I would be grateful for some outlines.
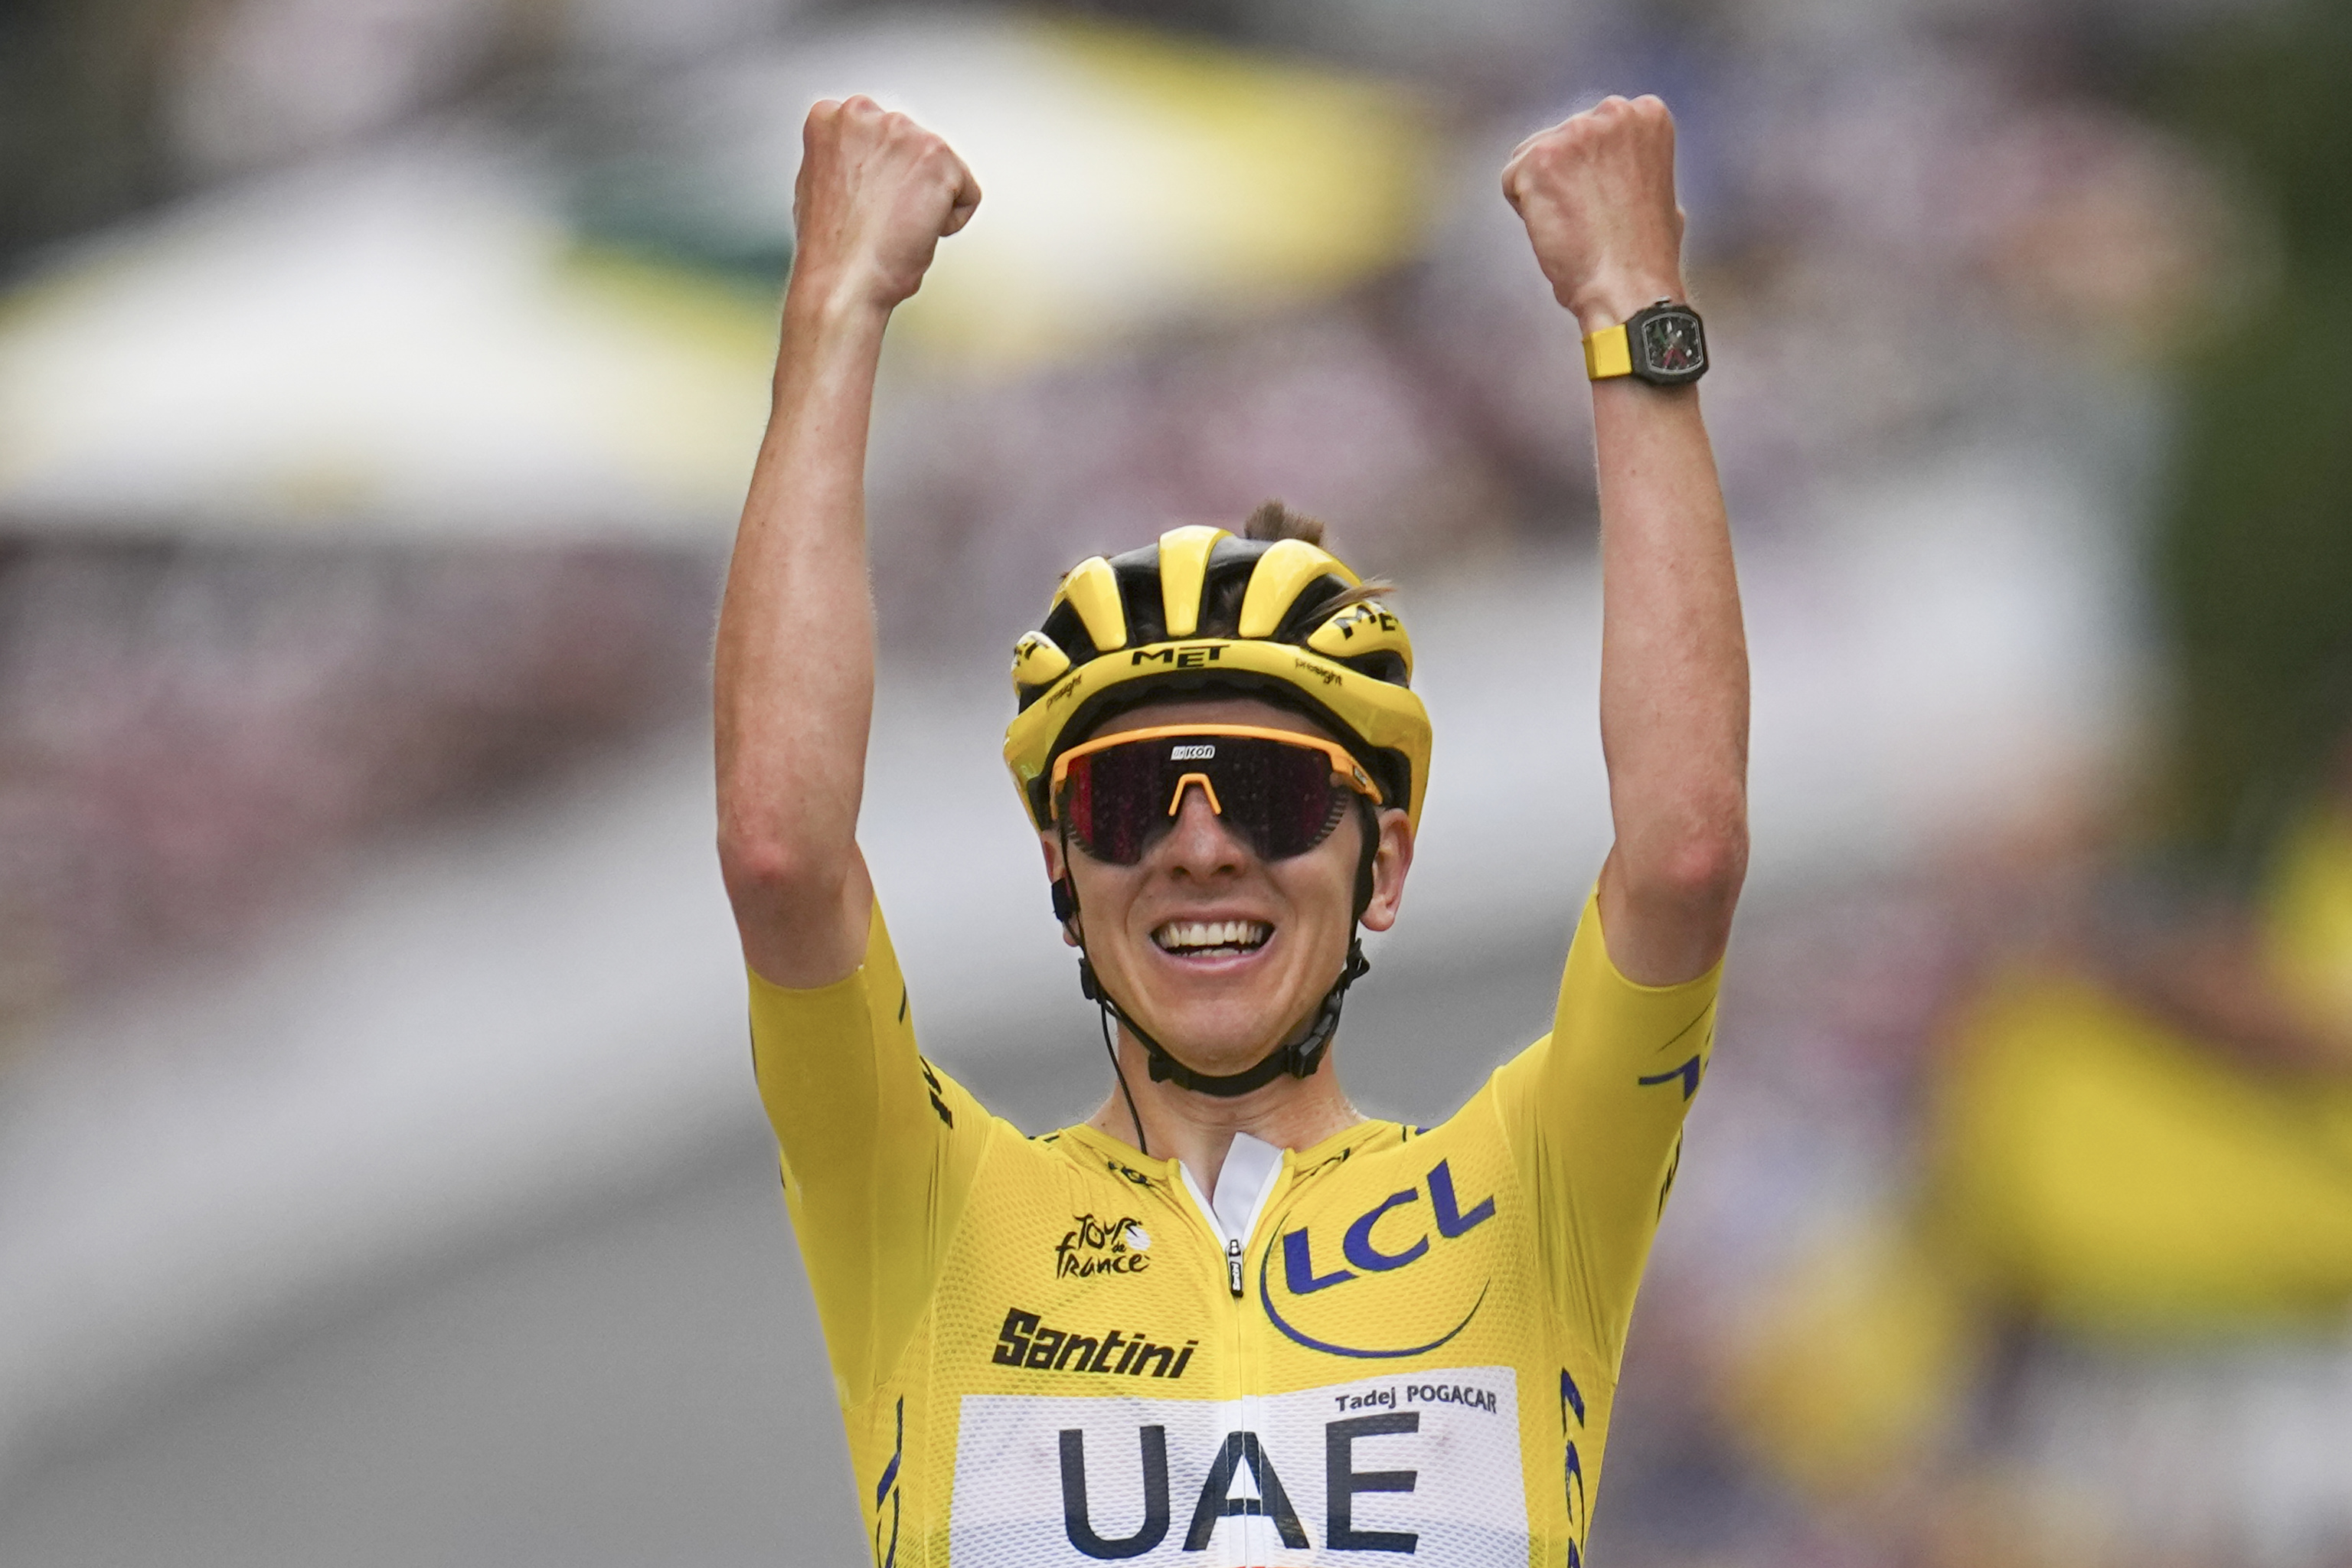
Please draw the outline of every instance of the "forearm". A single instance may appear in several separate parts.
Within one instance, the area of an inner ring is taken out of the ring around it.
[[[1695,387],[1661,388],[1623,377],[1593,384],[1604,594],[1601,721],[1616,841],[1603,884],[1604,909],[1630,939],[1616,958],[1631,978],[1649,984],[1675,983],[1700,973],[1719,955],[1747,860],[1745,781],[1748,690],[1744,634],[1726,511]]]
[[[756,965],[780,984],[816,984],[855,965],[857,931],[839,929],[864,898],[855,841],[874,685],[873,619],[865,542],[863,473],[874,382],[887,309],[827,289],[824,279],[798,276],[788,292],[771,417],[742,515],[725,591],[715,650],[715,702],[721,861],[745,935]]]
[[[1665,389],[1627,377],[1598,382],[1593,388],[1602,541],[1604,613],[1601,716],[1616,838],[1599,889],[1610,956],[1629,979],[1661,985],[1697,977],[1720,956],[1746,862],[1747,659],[1725,510],[1694,385]],[[1684,222],[1674,191],[1674,122],[1663,101],[1612,98],[1519,144],[1503,173],[1503,193],[1521,217],[1555,297],[1588,332],[1620,323],[1660,298],[1683,299],[1680,258]]]

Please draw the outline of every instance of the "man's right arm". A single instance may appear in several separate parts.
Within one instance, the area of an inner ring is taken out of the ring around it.
[[[785,302],[771,414],[730,562],[714,655],[719,858],[748,963],[775,985],[822,987],[854,972],[865,953],[873,888],[855,840],[874,687],[873,617],[865,543],[863,471],[879,345],[891,310],[918,289],[939,238],[961,227],[980,198],[970,173],[942,140],[864,98],[818,103],[809,113],[794,205],[797,253]]]

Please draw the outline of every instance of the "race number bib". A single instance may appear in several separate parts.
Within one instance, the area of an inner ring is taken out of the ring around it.
[[[967,1394],[961,1401],[950,1555],[954,1568],[1069,1568],[1106,1561],[1197,1568],[1379,1563],[1402,1561],[1465,1568],[1527,1562],[1528,1537],[1513,1372],[1486,1367],[1387,1376],[1230,1402]]]

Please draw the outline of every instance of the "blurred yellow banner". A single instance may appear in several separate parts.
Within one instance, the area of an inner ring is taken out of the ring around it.
[[[1130,29],[1031,22],[995,40],[989,69],[967,77],[970,58],[941,58],[942,76],[901,57],[887,74],[908,82],[902,106],[950,139],[982,182],[984,204],[971,226],[943,245],[930,277],[902,314],[910,336],[929,348],[999,363],[1060,354],[1176,317],[1235,313],[1308,298],[1397,264],[1417,248],[1433,142],[1418,99],[1397,85]]]

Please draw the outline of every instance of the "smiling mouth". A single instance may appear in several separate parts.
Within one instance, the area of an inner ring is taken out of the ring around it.
[[[1266,922],[1246,920],[1206,921],[1171,921],[1152,932],[1152,940],[1162,951],[1183,958],[1207,958],[1234,956],[1256,951],[1270,939],[1274,928]]]

